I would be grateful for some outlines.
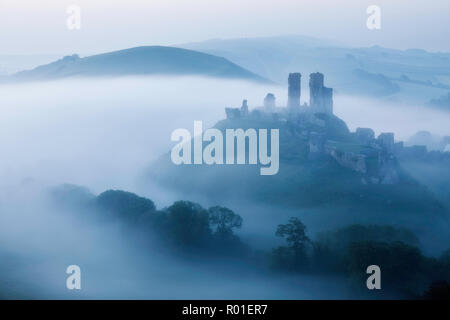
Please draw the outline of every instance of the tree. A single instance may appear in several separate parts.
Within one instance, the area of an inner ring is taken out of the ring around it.
[[[296,251],[302,251],[306,250],[306,245],[312,241],[306,236],[306,227],[297,217],[293,217],[289,219],[289,223],[284,225],[280,224],[277,229],[276,234],[277,236],[285,238],[288,244],[288,246]]]
[[[280,247],[273,251],[277,265],[284,265],[284,269],[289,264],[291,264],[290,269],[296,269],[305,267],[308,261],[306,249],[308,244],[311,244],[311,240],[306,236],[306,226],[297,218],[293,217],[289,219],[289,223],[284,225],[278,225],[276,235],[280,237],[285,238],[288,245],[288,247]]]
[[[156,208],[153,202],[149,199],[136,195],[136,194],[119,190],[108,190],[99,195],[96,199],[96,203],[98,207],[115,217],[122,219],[127,222],[138,223],[143,219],[153,216],[156,212]]]
[[[174,204],[164,210],[166,214],[166,220],[165,227],[169,237],[174,245],[181,247],[203,247],[208,244],[208,239],[211,235],[211,231],[209,225],[209,216],[207,210],[206,210],[198,204],[187,201],[176,201]]]
[[[210,222],[211,227],[215,227],[214,234],[220,238],[229,238],[233,236],[233,229],[241,228],[243,219],[242,217],[235,213],[231,210],[227,208],[218,206],[215,206],[208,209]]]

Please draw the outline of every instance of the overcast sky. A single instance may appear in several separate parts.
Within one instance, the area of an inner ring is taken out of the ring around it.
[[[402,49],[411,48],[420,48],[432,51],[450,51],[450,0],[265,0],[48,0],[0,0],[0,54],[23,54],[46,53],[66,54],[73,53],[94,53],[142,45],[164,45],[206,40],[213,38],[229,38],[267,36],[286,34],[297,34],[336,40],[355,46],[365,46],[378,45]],[[377,4],[381,9],[381,30],[368,30],[366,26],[367,14],[367,6]],[[81,9],[81,29],[69,31],[66,25],[67,15],[66,10],[69,5],[78,5]]]

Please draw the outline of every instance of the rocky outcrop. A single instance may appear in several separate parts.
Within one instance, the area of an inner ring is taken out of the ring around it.
[[[351,152],[345,152],[337,149],[337,147],[331,146],[327,146],[325,150],[327,155],[328,154],[335,159],[337,163],[346,168],[350,169],[359,173],[366,174],[367,172],[366,156],[364,155]]]

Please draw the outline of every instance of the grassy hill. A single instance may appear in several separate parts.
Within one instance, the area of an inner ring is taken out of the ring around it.
[[[18,72],[7,79],[12,80],[43,80],[82,76],[90,77],[95,76],[151,75],[196,75],[226,78],[232,78],[263,82],[268,81],[261,77],[235,64],[224,58],[204,53],[173,47],[151,46],[143,46],[81,58],[77,55],[67,56],[57,61],[26,71]]]

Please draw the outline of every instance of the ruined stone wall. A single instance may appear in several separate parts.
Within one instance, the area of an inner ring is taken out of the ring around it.
[[[288,107],[292,110],[297,110],[300,108],[301,88],[301,74],[299,73],[290,73],[288,79]]]
[[[315,112],[331,114],[333,113],[333,88],[328,88],[324,86],[324,75],[318,72],[310,74],[309,88],[310,86],[310,106]]]

